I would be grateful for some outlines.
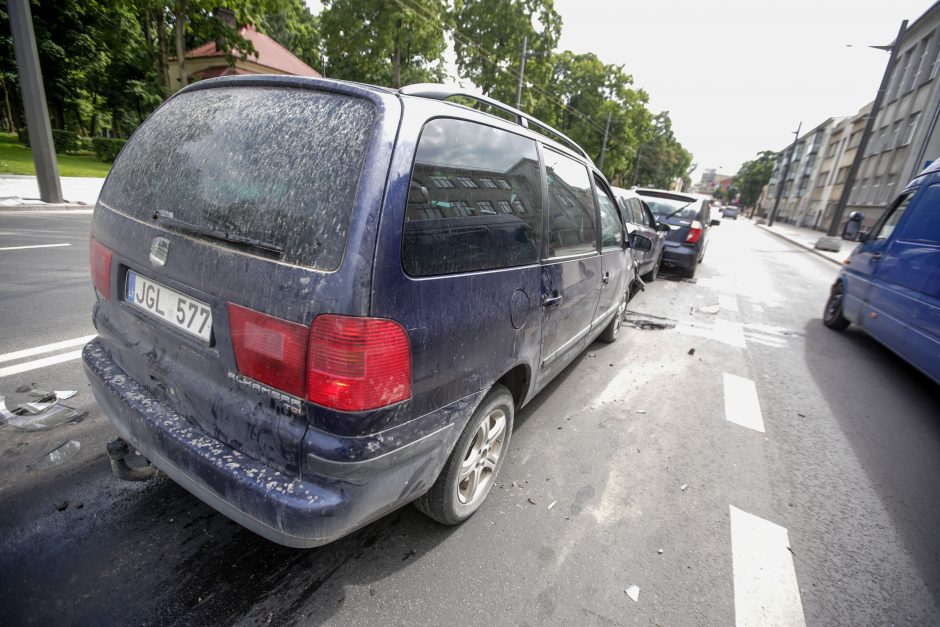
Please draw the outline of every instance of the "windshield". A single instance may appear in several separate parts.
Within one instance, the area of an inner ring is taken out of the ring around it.
[[[237,87],[206,89],[180,95],[155,112],[135,134],[120,155],[101,194],[101,204],[149,223],[157,212],[195,228],[189,232],[223,232],[236,241],[257,241],[283,251],[280,260],[329,271],[339,266],[345,249],[347,228],[374,119],[373,105],[364,100],[306,90]]]
[[[697,211],[697,204],[694,200],[686,199],[654,197],[643,195],[645,201],[649,206],[654,215],[658,217],[665,217],[670,216],[685,219],[691,219],[695,218]]]

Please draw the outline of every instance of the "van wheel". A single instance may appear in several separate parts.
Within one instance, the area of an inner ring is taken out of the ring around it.
[[[454,525],[464,521],[475,513],[487,496],[503,462],[508,453],[514,418],[514,403],[512,395],[504,386],[496,383],[477,408],[457,442],[437,480],[427,493],[415,501],[415,506],[426,515],[443,524]]]
[[[833,287],[824,311],[823,322],[825,326],[831,329],[839,331],[846,329],[851,322],[843,316],[843,287],[840,280]]]
[[[662,259],[662,254],[657,259],[654,265],[650,271],[646,274],[641,277],[646,283],[654,282],[658,276],[658,273],[661,265]]]
[[[614,317],[599,337],[600,340],[606,343],[613,343],[617,338],[621,328],[623,315],[626,309],[627,299],[625,294],[621,299],[617,312]]]

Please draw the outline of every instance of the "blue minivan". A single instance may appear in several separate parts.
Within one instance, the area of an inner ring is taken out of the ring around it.
[[[244,526],[275,542],[302,548],[325,544],[409,502],[442,523],[455,524],[472,515],[484,500],[508,452],[514,414],[596,338],[613,342],[619,333],[633,248],[649,250],[649,239],[628,235],[610,187],[584,151],[561,133],[510,107],[481,96],[426,83],[395,90],[323,79],[257,76],[204,80],[175,94],[140,127],[115,161],[93,215],[90,262],[97,299],[92,316],[99,335],[83,349],[84,364],[96,398],[120,435],[108,445],[112,466],[122,478],[143,479],[156,467],[193,494]],[[452,96],[471,97],[493,114],[446,100]],[[133,449],[152,463],[135,468]]]
[[[824,311],[823,323],[830,328],[843,331],[850,323],[857,324],[882,343],[940,384],[940,160],[920,173],[891,204],[869,232],[857,234],[861,244],[852,252],[832,289]],[[855,215],[844,226],[843,237],[854,238],[860,224],[861,215]]]

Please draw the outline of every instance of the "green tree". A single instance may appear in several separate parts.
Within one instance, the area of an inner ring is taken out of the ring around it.
[[[563,21],[554,8],[552,0],[455,0],[452,12],[455,29],[453,33],[457,67],[461,77],[468,79],[486,95],[508,103],[514,103],[523,41],[525,36],[527,53],[524,76],[526,83],[544,86],[550,85],[550,78],[555,68],[554,50],[559,42]],[[538,101],[545,96],[537,90],[524,89],[521,109],[528,111],[536,110]]]
[[[763,188],[769,181],[777,155],[774,151],[765,150],[758,153],[757,158],[746,162],[741,166],[735,177],[736,186],[739,190],[740,195],[739,204],[746,206],[754,206]]]
[[[323,42],[327,58],[327,74],[333,77],[395,87],[409,83],[443,79],[443,54],[446,47],[445,35],[448,19],[444,0],[329,0],[320,16]]]

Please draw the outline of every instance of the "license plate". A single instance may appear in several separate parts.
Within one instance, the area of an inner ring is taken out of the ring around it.
[[[132,271],[128,271],[126,282],[126,301],[152,315],[163,320],[172,326],[207,342],[210,340],[212,325],[211,309],[207,304],[182,294],[163,285],[150,280]]]

